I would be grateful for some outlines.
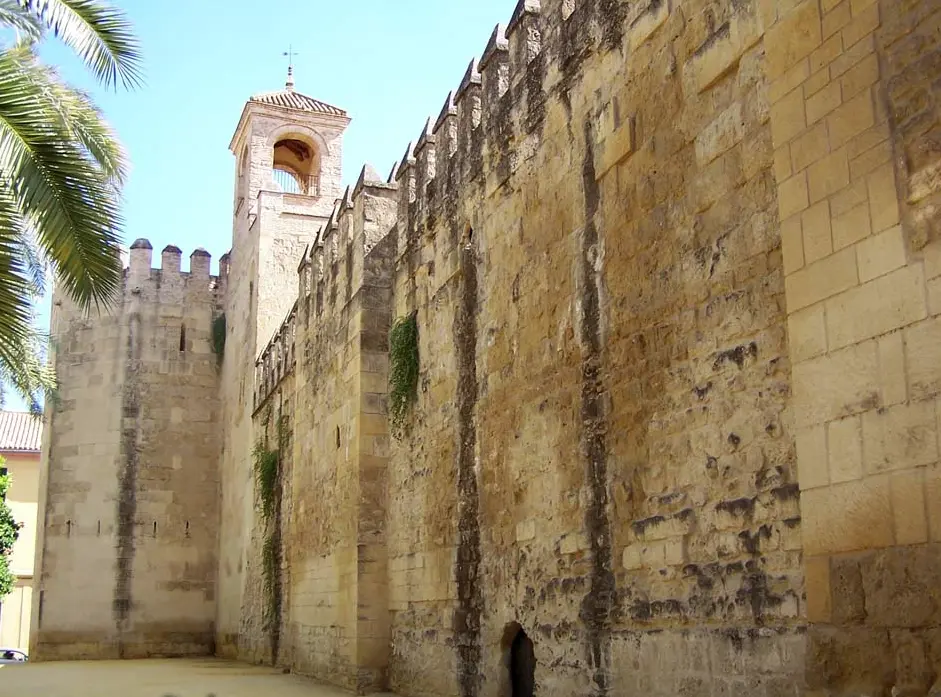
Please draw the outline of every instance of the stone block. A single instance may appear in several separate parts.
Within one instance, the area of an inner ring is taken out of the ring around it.
[[[906,265],[906,243],[901,226],[895,226],[871,237],[857,244],[857,256],[859,267],[860,282],[864,283]]]
[[[792,160],[792,171],[797,172],[804,170],[811,164],[826,156],[830,151],[826,122],[820,122],[792,142],[790,146],[790,152]]]
[[[792,370],[793,380],[793,399],[792,408],[796,425],[800,428],[822,423],[862,412],[877,406],[879,401],[879,381],[877,347],[874,340],[855,345],[794,365]]]
[[[836,149],[841,147],[853,138],[864,132],[875,124],[875,114],[871,92],[866,90],[845,101],[828,116],[827,123],[831,148]]]
[[[809,60],[806,59],[799,62],[778,79],[770,83],[769,90],[769,99],[773,105],[777,103],[780,99],[794,91],[799,87],[810,77]]]
[[[846,291],[828,300],[826,304],[828,337],[830,349],[839,348],[901,328],[927,317],[927,305],[924,290],[923,270],[919,265],[902,268]]]
[[[873,36],[870,34],[865,36],[854,44],[850,45],[844,43],[844,52],[830,64],[830,70],[831,78],[835,80],[841,77],[852,68],[860,64],[862,61],[875,52],[875,41]]]
[[[879,3],[873,3],[866,6],[853,14],[853,19],[842,31],[843,42],[845,46],[850,47],[854,45],[873,32],[878,28],[880,19],[879,14]]]
[[[941,315],[941,278],[935,278],[927,281],[928,305],[929,314],[933,316]]]
[[[804,265],[801,216],[797,213],[781,223],[782,253],[785,274],[790,274],[799,269]]]
[[[698,53],[688,62],[695,78],[695,83],[700,91],[706,91],[739,62],[742,56],[760,41],[764,33],[760,13],[738,12],[731,17],[728,32],[720,36],[705,50]]]
[[[745,125],[742,114],[742,103],[737,101],[716,117],[696,138],[695,145],[697,160],[701,166],[705,166],[740,142],[744,135]]]
[[[862,441],[861,420],[857,415],[829,423],[828,447],[830,482],[835,484],[859,479],[863,475],[862,458]]]
[[[881,548],[893,544],[893,521],[889,482],[887,476],[872,476],[860,480],[811,490],[803,493],[801,502],[803,539],[805,553],[812,556]]]
[[[827,430],[825,426],[821,425],[797,431],[796,440],[798,475],[801,491],[827,486],[829,483],[827,441]]]
[[[913,399],[925,399],[941,393],[941,363],[938,359],[938,348],[941,344],[941,318],[932,318],[904,330],[909,396]]]
[[[771,110],[771,126],[773,147],[778,148],[792,140],[805,129],[806,122],[804,98],[800,90],[794,90],[772,105]]]
[[[799,61],[811,54],[822,43],[822,30],[819,4],[817,0],[806,0],[789,12],[780,16],[779,21],[768,29],[765,40],[769,76],[773,79],[783,74]]]
[[[807,209],[801,215],[803,238],[803,246],[805,263],[809,264],[830,254],[833,250],[829,205],[828,201],[823,200]]]
[[[779,184],[778,193],[779,214],[782,220],[801,212],[808,207],[809,203],[808,187],[806,174],[802,172]]]
[[[832,236],[835,249],[842,249],[871,235],[870,210],[867,199],[863,194],[862,204],[841,215],[836,214],[832,222]],[[846,193],[842,192],[835,197],[833,201],[842,196],[853,196],[855,201],[858,190],[852,187]],[[832,207],[836,208],[836,204],[832,202]]]
[[[805,99],[815,95],[830,83],[830,79],[829,68],[825,67],[814,73],[803,83],[803,92]]]
[[[533,540],[536,536],[536,522],[533,518],[519,523],[516,525],[516,538],[517,542],[524,542]]]
[[[827,349],[827,342],[824,303],[820,303],[793,313],[788,318],[788,331],[792,361],[796,363],[825,353]]]
[[[901,332],[894,332],[878,338],[881,403],[883,407],[905,402],[907,398],[907,380],[905,366],[905,351]]]
[[[629,32],[631,52],[636,51],[640,45],[647,41],[653,33],[663,25],[669,17],[671,9],[669,0],[658,3],[651,3],[650,9],[642,14],[632,25]]]
[[[865,470],[869,473],[906,469],[933,463],[938,460],[937,421],[934,403],[931,399],[894,405],[883,409],[869,411],[863,415],[863,441]]]
[[[881,167],[869,175],[868,182],[869,199],[873,232],[877,232],[898,225],[900,219],[898,197],[895,181],[894,166],[890,163]]]
[[[829,623],[831,616],[830,558],[826,556],[806,557],[804,561],[804,577],[807,602],[807,620],[816,623]]]
[[[847,248],[804,267],[786,278],[786,289],[789,312],[793,312],[847,290],[858,284],[856,257],[855,249]]]
[[[807,171],[808,181],[809,203],[813,204],[841,190],[850,183],[848,159],[844,148],[831,153],[826,157],[810,166]]]
[[[929,537],[928,530],[927,512],[925,506],[925,497],[924,474],[922,469],[893,473],[891,480],[895,538],[896,544],[902,545],[919,544],[927,542]]]
[[[926,508],[928,516],[929,535],[932,542],[941,542],[941,465],[935,464],[925,468],[925,492]],[[938,411],[941,412],[941,406]]]
[[[789,145],[786,143],[775,149],[774,154],[773,170],[775,181],[782,182],[789,178],[793,171],[791,161]]]
[[[810,67],[810,72],[815,73],[827,67],[842,51],[842,36],[831,36],[830,38],[824,39],[822,45],[811,53],[809,57]]]
[[[829,83],[813,94],[806,99],[806,114],[807,124],[811,125],[816,123],[835,110],[842,104],[842,90],[839,81],[834,80]]]
[[[822,18],[822,36],[825,40],[838,32],[851,21],[851,12],[849,0],[844,0],[828,11]]]

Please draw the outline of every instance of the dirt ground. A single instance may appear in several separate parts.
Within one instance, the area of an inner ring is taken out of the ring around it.
[[[283,674],[278,670],[213,659],[179,660],[49,662],[0,667],[0,697],[134,697],[316,697],[348,697],[348,693],[296,676]]]

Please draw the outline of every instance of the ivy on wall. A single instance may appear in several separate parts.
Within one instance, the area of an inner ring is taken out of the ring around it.
[[[390,358],[389,377],[389,411],[392,436],[400,437],[404,427],[406,415],[411,404],[416,400],[419,374],[419,355],[417,313],[413,313],[394,322],[389,337],[389,354]]]
[[[276,427],[277,448],[271,450],[267,444],[267,438],[257,441],[253,449],[253,462],[260,507],[265,526],[264,540],[262,546],[262,565],[263,585],[266,599],[264,613],[264,618],[266,626],[273,636],[273,646],[277,644],[275,637],[279,630],[281,619],[281,582],[280,578],[281,562],[281,485],[282,453],[286,452],[290,434],[287,416],[282,414],[277,420]],[[271,413],[269,408],[262,421],[263,428],[266,434],[270,423]]]

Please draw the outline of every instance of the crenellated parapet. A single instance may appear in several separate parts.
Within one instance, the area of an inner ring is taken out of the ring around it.
[[[296,302],[290,312],[275,335],[262,352],[255,365],[255,384],[254,407],[258,408],[263,404],[284,378],[293,373],[296,364],[295,347],[297,308]]]
[[[178,286],[194,290],[205,288],[207,294],[216,291],[221,287],[220,283],[228,274],[228,255],[224,255],[220,260],[220,276],[214,276],[210,274],[211,254],[202,248],[198,248],[190,254],[189,272],[182,271],[182,250],[170,244],[161,251],[160,266],[153,267],[153,247],[148,240],[142,238],[136,240],[130,247],[128,264],[125,270],[125,288],[127,292],[137,294],[148,288],[154,290]]]
[[[292,373],[296,365],[296,351],[304,337],[338,320],[350,303],[364,287],[373,283],[374,272],[369,258],[373,251],[385,239],[395,223],[398,185],[383,178],[368,164],[362,170],[355,184],[347,188],[317,233],[313,242],[307,246],[298,264],[298,301],[257,360],[255,370],[255,408],[259,408],[270,396],[285,377]]]

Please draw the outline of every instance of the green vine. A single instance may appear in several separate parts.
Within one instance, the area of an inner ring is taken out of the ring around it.
[[[267,601],[264,614],[264,619],[269,629],[276,628],[280,620],[280,608],[281,604],[280,593],[280,579],[279,575],[281,563],[280,540],[278,535],[269,533],[263,543],[262,558],[264,577],[264,589]]]
[[[227,327],[226,315],[224,313],[215,317],[212,322],[212,343],[213,349],[217,356],[218,361],[221,363],[224,353],[226,341]]]
[[[416,400],[419,374],[419,354],[417,316],[415,312],[394,322],[389,337],[389,354],[390,358],[389,379],[389,411],[392,433],[397,437],[401,434],[409,407]]]
[[[274,512],[275,501],[277,492],[280,459],[278,450],[268,450],[260,440],[255,446],[253,453],[255,473],[262,513],[266,521],[269,521]]]
[[[11,483],[9,475],[2,475],[0,479],[0,599],[4,598],[15,588],[16,578],[10,568],[10,563],[13,547],[18,538],[22,524],[16,522],[12,512],[5,499]],[[4,459],[0,456],[0,466],[4,465]]]
[[[279,630],[281,607],[281,581],[280,577],[281,557],[280,513],[281,505],[281,476],[282,454],[288,451],[288,445],[291,434],[288,417],[282,413],[275,423],[277,449],[271,450],[267,445],[267,434],[271,419],[270,406],[261,419],[266,436],[255,444],[253,451],[254,468],[261,511],[265,524],[265,534],[262,546],[262,567],[264,590],[266,598],[264,617],[267,628],[272,632],[273,654],[276,654],[277,634]]]

